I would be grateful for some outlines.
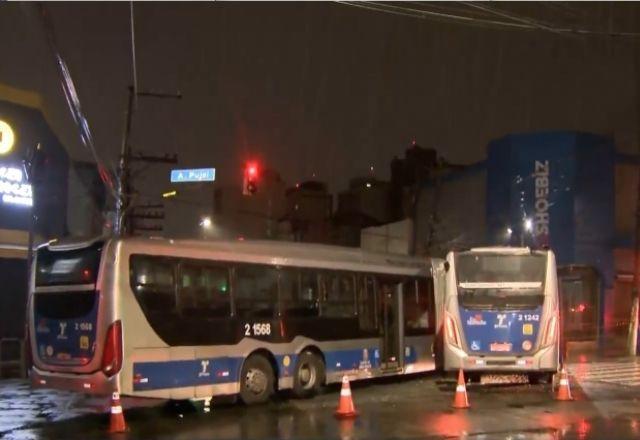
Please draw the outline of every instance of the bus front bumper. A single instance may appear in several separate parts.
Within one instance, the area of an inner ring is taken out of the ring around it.
[[[509,373],[528,372],[556,372],[558,368],[558,348],[554,345],[542,348],[530,355],[520,355],[516,356],[502,355],[498,356],[469,354],[462,350],[450,344],[445,344],[444,351],[446,371],[456,371],[460,369],[466,371],[479,372],[483,371],[492,372],[505,372]]]
[[[33,366],[30,371],[30,379],[32,388],[45,388],[62,390],[93,395],[109,395],[118,389],[117,384],[117,375],[113,376],[109,378],[100,371],[88,374],[63,373],[39,370],[37,367]]]

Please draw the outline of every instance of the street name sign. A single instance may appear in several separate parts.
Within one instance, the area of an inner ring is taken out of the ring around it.
[[[183,169],[171,170],[170,177],[170,181],[173,183],[202,182],[211,182],[215,181],[215,168],[200,168],[198,169]]]

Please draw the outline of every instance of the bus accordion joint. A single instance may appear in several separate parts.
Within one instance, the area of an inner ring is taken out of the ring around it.
[[[111,377],[119,372],[122,366],[123,351],[122,346],[122,328],[121,321],[117,320],[110,325],[106,334],[101,368],[103,372],[107,377]]]
[[[447,341],[457,347],[461,349],[461,343],[460,338],[454,318],[447,312],[445,317],[446,327],[446,333]]]

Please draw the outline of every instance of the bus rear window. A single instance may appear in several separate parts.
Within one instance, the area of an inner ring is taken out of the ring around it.
[[[93,310],[97,295],[93,290],[86,292],[57,292],[37,293],[35,296],[35,308],[37,315],[44,318],[61,320],[74,319],[85,317]]]
[[[56,251],[45,248],[40,249],[37,253],[36,272],[36,286],[93,284],[96,282],[102,248],[103,243],[97,243],[85,248],[60,251]]]
[[[536,253],[528,255],[498,254],[478,253],[469,252],[456,255],[456,274],[458,283],[499,283],[522,282],[544,282],[547,259],[546,255]]]

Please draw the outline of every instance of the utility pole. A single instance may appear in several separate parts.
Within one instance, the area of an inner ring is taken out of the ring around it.
[[[637,352],[638,317],[640,301],[639,296],[640,272],[640,259],[638,254],[640,251],[640,167],[636,167],[637,184],[636,195],[635,218],[634,255],[633,262],[634,266],[632,292],[632,303],[627,342],[627,351],[629,355],[635,356]],[[634,60],[636,80],[636,111],[640,116],[640,85],[640,78],[637,76],[640,75],[640,49],[637,42],[634,43]],[[640,119],[636,141],[639,153],[640,153]],[[638,22],[638,16],[635,21]]]
[[[30,286],[32,273],[33,257],[34,255],[33,250],[35,239],[37,220],[36,203],[36,188],[40,182],[36,177],[36,171],[39,171],[40,165],[39,161],[41,157],[42,149],[41,144],[39,143],[29,151],[27,156],[23,161],[23,168],[25,172],[27,180],[31,187],[32,199],[32,204],[29,211],[29,222],[27,256],[27,285]]]
[[[155,224],[141,223],[135,222],[136,219],[145,220],[162,220],[166,217],[163,211],[165,205],[161,204],[147,204],[145,205],[139,205],[135,207],[129,217],[132,221],[131,227],[131,231],[160,231],[163,229],[161,224],[153,223]]]
[[[150,90],[151,91],[139,91],[133,86],[129,86],[128,103],[126,117],[126,122],[119,163],[115,228],[115,236],[125,236],[131,233],[130,212],[132,207],[131,202],[131,197],[134,191],[131,181],[130,167],[133,161],[141,162],[174,164],[177,163],[177,155],[152,156],[139,153],[133,154],[130,140],[133,118],[136,108],[137,98],[141,97],[181,99],[182,95],[179,92],[175,93],[168,93]]]

